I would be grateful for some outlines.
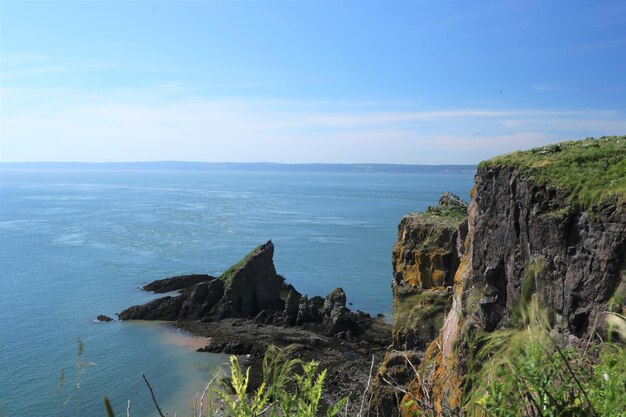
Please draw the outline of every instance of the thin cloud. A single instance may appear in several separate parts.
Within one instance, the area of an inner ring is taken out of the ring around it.
[[[626,118],[623,111],[528,109],[483,109],[479,108],[422,110],[395,110],[394,105],[343,101],[326,101],[183,97],[177,93],[186,86],[173,84],[146,90],[117,90],[101,94],[56,90],[16,89],[2,90],[2,161],[68,160],[95,161],[186,160],[225,161],[328,162],[449,163],[475,163],[498,153],[527,148],[558,140],[626,132]]]
[[[73,73],[123,71],[153,73],[178,73],[185,72],[184,68],[159,64],[160,65],[141,65],[130,63],[123,63],[106,61],[96,62],[75,62],[62,60],[46,55],[30,53],[7,53],[2,55],[2,66],[0,75],[4,81],[22,80],[41,77],[41,76],[62,73]]]

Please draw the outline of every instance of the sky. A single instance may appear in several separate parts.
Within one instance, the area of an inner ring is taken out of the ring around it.
[[[178,160],[220,162],[472,164],[502,153],[570,139],[626,133],[626,1],[614,1],[480,1],[365,1],[107,1],[36,2],[0,0],[0,162],[61,161],[109,162]]]

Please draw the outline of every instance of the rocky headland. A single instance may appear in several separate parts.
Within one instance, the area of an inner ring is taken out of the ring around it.
[[[388,346],[391,332],[389,324],[362,311],[353,312],[346,307],[346,295],[341,288],[335,289],[324,298],[317,296],[310,298],[300,293],[281,276],[277,274],[273,263],[274,245],[269,241],[254,249],[239,262],[226,270],[220,277],[205,275],[187,275],[158,280],[146,285],[143,289],[161,293],[179,291],[178,295],[168,295],[145,304],[128,308],[119,314],[119,320],[162,320],[175,322],[178,327],[207,338],[207,344],[199,351],[244,355],[250,355],[249,364],[252,368],[253,382],[260,381],[261,359],[268,346],[289,347],[290,354],[307,361],[314,360],[319,362],[321,367],[328,369],[327,384],[329,401],[350,395],[354,406],[365,389],[370,373],[373,354],[381,358]]]

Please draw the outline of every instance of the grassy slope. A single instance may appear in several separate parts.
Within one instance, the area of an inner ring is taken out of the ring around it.
[[[460,206],[446,207],[429,207],[425,213],[422,213],[422,218],[426,221],[440,224],[444,226],[449,226],[456,227],[467,215],[467,206]]]
[[[225,283],[230,283],[234,275],[261,249],[265,244],[261,244],[251,251],[242,259],[238,262],[230,267],[225,271],[224,271],[220,277]]]
[[[538,182],[555,186],[565,191],[571,202],[589,208],[616,199],[622,203],[626,202],[626,136],[614,136],[597,139],[589,138],[577,141],[569,141],[534,149],[527,151],[518,151],[481,162],[479,169],[492,166],[513,166],[524,172],[533,176]]]
[[[439,229],[452,227],[456,229],[456,227],[467,215],[467,204],[453,199],[448,199],[435,206],[429,206],[423,213],[410,213],[409,215],[414,223],[425,225],[431,225]]]

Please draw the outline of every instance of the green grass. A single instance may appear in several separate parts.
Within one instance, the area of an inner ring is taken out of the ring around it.
[[[315,417],[319,415],[323,391],[323,385],[326,374],[326,370],[319,371],[317,361],[303,362],[297,359],[288,359],[284,351],[272,346],[266,353],[263,364],[263,382],[257,390],[250,392],[248,388],[250,378],[249,369],[244,373],[236,356],[231,356],[230,363],[231,377],[229,386],[214,391],[226,407],[226,411],[222,415],[230,417],[258,417],[262,415],[269,417]],[[326,410],[325,417],[335,417],[343,410],[348,400],[344,398]],[[210,410],[205,416],[215,415],[215,410]],[[230,387],[234,392],[234,396],[229,393]],[[202,409],[199,416],[203,416]]]
[[[497,166],[512,166],[527,174],[531,175],[538,183],[551,185],[564,190],[570,201],[585,208],[591,208],[603,203],[613,201],[626,202],[626,136],[614,136],[597,139],[592,138],[576,141],[569,141],[524,151],[519,151],[497,157],[480,163],[479,170]]]
[[[460,200],[455,196],[446,197],[445,193],[437,206],[429,206],[426,211],[422,215],[423,219],[432,223],[438,223],[444,225],[451,225],[454,227],[467,216],[467,211],[468,207],[466,203]]]
[[[394,312],[394,327],[397,329],[417,329],[432,326],[439,329],[443,323],[445,309],[449,309],[451,296],[444,290],[433,291],[431,290],[424,290],[424,291],[404,297],[398,299]]]
[[[465,403],[465,417],[514,417],[523,416],[562,417],[626,417],[626,350],[621,342],[613,343],[610,339],[581,352],[573,348],[562,348],[550,335],[550,323],[546,310],[539,307],[537,296],[533,295],[532,299],[521,312],[522,317],[518,327],[494,332],[481,336],[472,344],[466,386],[469,390]],[[608,314],[607,321],[617,327],[619,334],[625,333],[626,321],[623,316]]]
[[[229,283],[232,279],[235,274],[262,248],[266,244],[261,244],[251,251],[242,259],[238,262],[230,267],[225,271],[224,271],[220,277],[225,283]]]
[[[221,379],[219,387],[213,387],[212,383],[216,380],[216,376],[210,381],[200,399],[197,397],[190,417],[209,417],[213,416],[230,417],[316,417],[321,416],[334,417],[345,411],[348,398],[343,398],[322,412],[323,387],[327,371],[318,369],[319,363],[314,361],[304,362],[298,359],[290,359],[288,350],[283,350],[271,345],[265,355],[263,363],[263,381],[257,389],[251,390],[249,385],[250,379],[250,368],[243,370],[236,356],[230,356],[230,378]],[[103,397],[103,405],[107,417],[116,417],[108,397]],[[153,397],[155,407],[161,416],[169,416],[168,412],[164,414],[157,405],[157,399]]]
[[[448,208],[430,207],[421,215],[424,219],[432,223],[436,223],[441,224],[446,226],[449,225],[455,227],[467,216],[467,208],[466,206],[461,209],[455,208]]]

